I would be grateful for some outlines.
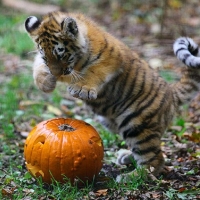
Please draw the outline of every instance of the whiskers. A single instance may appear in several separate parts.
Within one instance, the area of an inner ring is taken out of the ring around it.
[[[75,70],[72,70],[71,74],[70,72],[71,79],[71,83],[73,83],[77,82],[81,80],[85,80],[84,79],[82,75],[84,75],[82,73]]]
[[[35,51],[31,51],[27,53],[27,55],[31,54],[35,54],[39,51],[37,50],[33,50]]]

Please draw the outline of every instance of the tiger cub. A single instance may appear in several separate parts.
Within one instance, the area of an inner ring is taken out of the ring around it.
[[[160,145],[161,141],[161,137],[170,123],[179,105],[191,99],[194,93],[198,92],[200,88],[200,67],[197,63],[192,55],[197,49],[192,40],[187,38],[178,39],[174,45],[174,49],[177,57],[189,66],[183,69],[183,74],[181,80],[173,85],[166,82],[144,61],[134,52],[128,47],[117,39],[102,29],[94,22],[81,14],[71,13],[54,12],[45,16],[40,20],[34,16],[30,16],[25,23],[25,28],[35,42],[38,50],[33,67],[33,75],[35,83],[39,89],[45,92],[52,92],[56,86],[57,81],[66,82],[69,93],[73,96],[83,100],[91,107],[94,112],[103,118],[102,123],[106,125],[112,131],[120,134],[125,141],[129,149],[120,151],[117,159],[117,163],[123,165],[130,164],[135,160],[139,166],[143,166],[148,169],[152,166],[154,175],[158,175],[163,170],[164,164],[164,160]]]

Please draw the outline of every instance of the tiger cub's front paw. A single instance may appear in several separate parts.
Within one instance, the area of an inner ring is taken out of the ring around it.
[[[78,84],[71,84],[68,88],[69,91],[72,96],[79,98],[83,100],[92,100],[97,98],[97,93],[95,88],[91,88],[87,86],[86,85],[82,86]]]
[[[56,81],[57,81],[56,77],[49,73],[45,73],[47,72],[39,74],[35,79],[35,82],[39,89],[43,91],[44,92],[48,93],[53,91],[55,89],[56,85]]]

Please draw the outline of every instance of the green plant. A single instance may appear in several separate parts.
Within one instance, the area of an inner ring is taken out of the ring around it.
[[[12,199],[22,199],[26,196],[30,196],[33,199],[62,199],[67,200],[78,199],[82,199],[82,197],[87,196],[90,191],[91,191],[93,186],[92,184],[88,185],[84,185],[86,186],[84,188],[80,188],[75,185],[73,185],[69,182],[62,184],[56,181],[53,181],[51,185],[47,185],[43,183],[41,179],[39,177],[37,180],[33,180],[32,176],[27,172],[23,172],[21,168],[19,167],[15,167],[12,162],[10,164],[11,166],[7,172],[4,182],[2,186],[0,186],[0,190],[3,191],[3,189],[9,188],[10,190],[10,194],[8,193],[10,195],[3,195],[2,191],[0,194],[0,199],[5,200],[10,197]]]
[[[135,190],[139,188],[140,186],[144,185],[144,184],[147,179],[147,171],[142,167],[136,167],[136,170],[135,168],[134,173],[128,174],[126,175],[128,175],[124,180],[122,177],[122,183],[115,182],[117,181],[113,179],[111,179],[108,183],[108,188],[113,188],[118,190],[122,190],[124,192],[130,190]],[[127,171],[123,171],[122,173],[128,173]],[[128,180],[127,182],[125,181]]]
[[[13,53],[24,56],[28,52],[33,49],[33,44],[23,28],[25,16],[21,15],[10,15],[8,16],[4,15],[0,15],[0,22],[1,26],[0,33],[0,48],[4,49],[4,50],[9,53]]]
[[[177,75],[173,72],[168,70],[162,70],[158,72],[160,73],[160,74],[163,78],[165,80],[170,83],[172,83],[177,79]]]
[[[113,146],[113,142],[114,140],[116,145],[121,143],[120,136],[116,134],[111,132],[103,127],[102,125],[98,124],[98,125],[96,124],[98,130],[100,134],[103,141],[104,147],[108,148],[109,147]]]
[[[182,192],[180,192],[172,188],[169,189],[169,190],[165,192],[165,194],[169,199],[170,200],[174,200],[178,199],[183,200],[192,200],[196,197],[194,196],[200,193],[200,190],[185,190]]]
[[[4,98],[0,98],[0,131],[4,133],[8,138],[10,138],[14,137],[14,127],[12,122],[13,116],[13,112],[15,112],[17,108],[17,100],[16,96],[13,92],[13,91],[6,90],[3,94],[0,95],[4,96]]]

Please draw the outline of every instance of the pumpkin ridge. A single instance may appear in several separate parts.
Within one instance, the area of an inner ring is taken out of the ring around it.
[[[50,180],[52,178],[51,175],[52,177],[52,172],[50,170],[50,160],[51,156],[49,156],[48,159],[48,167],[49,171],[48,172],[48,176],[50,176]],[[50,150],[49,148],[50,155],[51,153],[52,145],[50,145]],[[54,137],[52,137],[50,143],[50,144],[54,142],[52,142],[54,139]],[[53,134],[55,135],[53,131],[52,129],[50,135]],[[54,178],[54,177],[53,176],[53,178]]]
[[[96,160],[94,158],[94,166],[92,166],[96,169],[94,171],[95,173],[95,177],[97,175],[96,172],[97,174],[97,169]],[[92,147],[93,152],[95,152],[95,148],[93,144],[91,145]],[[91,140],[95,143],[92,139],[92,136],[90,139],[91,142]]]
[[[61,134],[62,138],[60,138],[61,142],[59,143],[61,143],[60,148],[60,160],[61,158],[60,167],[60,173],[59,173],[61,176],[60,178],[62,179],[63,175],[62,175],[63,169],[62,170],[63,166],[63,159],[62,155],[63,149],[63,134]]]
[[[74,134],[78,137],[82,144],[84,144],[83,139],[82,141],[82,137],[80,137],[80,135],[78,133]],[[86,169],[90,169],[88,167],[88,163],[86,161]],[[88,173],[87,171],[86,175]],[[84,150],[85,150],[85,149],[84,148]],[[82,153],[82,152],[81,151],[81,153]],[[85,178],[85,177],[84,176],[84,178]]]
[[[37,128],[36,131],[34,131],[34,133],[36,132],[37,134],[35,136],[36,139],[35,140],[37,140],[38,136],[37,136],[39,132],[41,131],[42,127]],[[33,154],[33,151],[31,151],[30,160],[28,164],[30,163],[32,165],[32,154]],[[32,149],[34,148],[35,145],[35,141],[32,143]],[[36,131],[37,131],[37,132]],[[30,142],[30,141],[29,141]]]
[[[26,162],[28,163],[29,160],[29,163],[31,163],[32,153],[34,152],[31,150],[31,152],[27,159],[27,155],[25,155]],[[30,135],[32,135],[33,131],[35,131],[35,129],[38,130],[35,128],[32,131],[31,134],[27,137],[27,141],[26,141],[27,143],[25,144],[26,145],[26,150],[28,148],[28,144],[30,144],[30,139],[29,138],[30,138]],[[29,159],[28,158],[29,158]]]
[[[73,182],[75,178],[75,172],[74,167],[75,169],[74,160],[75,162],[74,157],[74,151],[71,138],[72,135],[69,136],[72,152],[73,166],[73,172],[72,170],[73,177],[72,175],[73,178]]]
[[[46,124],[45,122],[46,127],[48,123],[50,123],[49,127],[50,126],[52,125],[50,124],[54,124],[56,128],[57,129],[60,123],[57,124],[57,123],[51,120],[49,120],[49,121],[48,120]],[[62,119],[63,118],[57,118],[54,120],[58,120],[58,121]],[[56,130],[57,131],[60,129]]]
[[[68,124],[73,128],[76,130],[77,130],[76,123],[76,121],[72,120],[73,121],[69,121],[71,122],[66,124]],[[74,127],[75,125],[75,129]]]
[[[43,155],[47,154],[44,152],[44,146],[43,146],[40,158],[40,166],[43,170],[42,163],[42,159],[44,159],[43,156]],[[46,126],[49,121],[45,121],[43,124],[42,128],[40,128],[40,132],[38,132],[39,134],[42,133],[44,128],[46,129]],[[48,138],[51,136],[52,132],[54,134],[53,130],[49,130],[49,132],[47,136],[46,135],[45,133],[46,138],[45,141],[46,143],[46,139],[48,142]],[[45,174],[49,176],[49,174],[52,174],[48,171],[48,173],[44,173],[44,170],[43,173],[44,174]],[[49,163],[50,157],[48,157],[48,168],[49,170]],[[49,153],[50,151],[51,153],[51,149],[52,145],[50,145]],[[54,139],[53,136],[52,139]]]

